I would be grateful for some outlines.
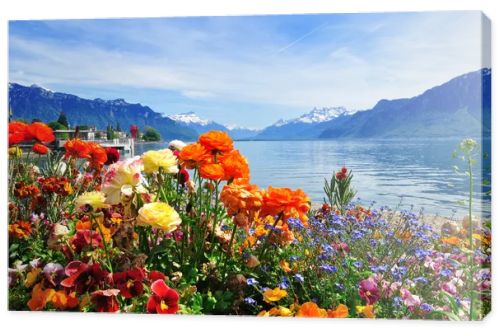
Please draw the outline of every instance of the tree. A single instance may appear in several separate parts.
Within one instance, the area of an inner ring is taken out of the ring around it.
[[[115,134],[112,126],[110,125],[108,125],[106,131],[107,135],[105,136],[107,136],[107,140],[111,140],[115,138]]]
[[[121,132],[121,128],[119,123],[117,122],[116,126],[116,130],[117,132]]]
[[[144,141],[160,141],[161,139],[161,137],[158,131],[155,129],[151,127],[147,127],[144,129],[144,133],[142,137]]]
[[[59,123],[63,125],[67,128],[69,128],[69,124],[66,116],[64,113],[65,112],[61,112],[57,121]]]
[[[49,122],[48,125],[53,130],[67,130],[68,128],[64,125],[60,123],[57,121],[52,121],[54,122]],[[57,138],[62,139],[67,139],[68,137],[68,133],[60,133],[58,134],[56,133]]]

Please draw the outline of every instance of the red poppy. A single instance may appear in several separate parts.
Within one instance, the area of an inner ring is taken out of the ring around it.
[[[116,148],[112,147],[106,147],[105,150],[107,155],[107,159],[105,163],[105,165],[110,165],[120,160],[120,154],[119,152]]]
[[[78,230],[72,238],[71,242],[75,249],[75,252],[79,253],[87,247],[96,248],[96,247],[103,248],[102,238],[98,232],[91,230]]]
[[[27,128],[27,133],[33,138],[40,142],[45,143],[50,143],[54,141],[55,137],[52,129],[47,125],[43,123],[39,122],[37,122],[30,124]]]
[[[100,290],[96,291],[91,294],[91,299],[94,304],[96,312],[116,312],[119,310],[119,306],[118,301],[116,297],[121,290],[115,289],[108,289],[106,290]]]
[[[174,314],[179,310],[178,300],[179,302],[179,295],[176,290],[169,288],[166,284],[164,280],[155,280],[151,286],[152,294],[148,300],[147,305],[147,313]]]
[[[359,294],[361,298],[365,300],[367,304],[371,305],[378,301],[380,297],[380,295],[377,284],[373,278],[369,278],[361,281],[359,285]]]
[[[65,273],[68,277],[61,282],[61,286],[68,288],[73,289],[80,295],[86,292],[94,290],[96,288],[102,287],[107,281],[108,283],[110,274],[106,271],[102,269],[99,263],[96,263],[91,265],[78,261],[72,261],[65,267]]]
[[[14,145],[16,145],[24,141],[32,140],[34,138],[28,133],[27,128],[28,130],[28,125],[22,122],[18,121],[14,121],[9,123],[8,129],[9,137],[9,146]]]
[[[34,144],[33,148],[32,148],[34,152],[38,154],[43,155],[47,154],[49,151],[48,147],[42,144],[38,143]]]
[[[120,291],[122,296],[126,298],[131,298],[142,295],[143,291],[143,281],[145,277],[144,271],[139,268],[134,268],[126,272],[119,272],[113,274],[113,280],[116,286]]]

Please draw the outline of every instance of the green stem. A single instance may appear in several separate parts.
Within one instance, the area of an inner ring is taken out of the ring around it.
[[[215,192],[214,209],[214,213],[213,224],[211,234],[210,254],[212,255],[213,251],[215,247],[214,244],[215,236],[215,232],[218,220],[218,193],[219,181],[215,181]],[[211,204],[211,200],[210,198],[210,202]]]
[[[226,268],[230,255],[231,255],[232,247],[235,235],[237,228],[237,224],[233,222],[234,224],[228,248],[224,261],[222,273],[223,273],[222,277],[224,277],[226,273]]]

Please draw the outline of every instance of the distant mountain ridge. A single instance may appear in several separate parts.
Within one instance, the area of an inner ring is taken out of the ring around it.
[[[165,116],[142,104],[131,104],[122,99],[109,100],[97,99],[84,99],[74,95],[54,92],[36,85],[24,86],[14,83],[9,83],[9,101],[14,119],[19,118],[29,121],[37,119],[47,122],[56,120],[63,110],[71,124],[81,124],[94,125],[103,130],[106,126],[119,124],[124,130],[134,123],[142,129],[147,126],[151,126],[159,130],[164,140],[172,139],[195,140],[200,134],[209,130],[220,130],[228,132],[234,139],[263,140],[286,140],[352,138],[433,137],[461,137],[491,134],[491,70],[486,68],[456,77],[445,83],[427,90],[416,97],[391,100],[382,99],[371,109],[360,111],[349,110],[343,107],[331,107],[315,108],[299,117],[287,120],[282,119],[261,130],[225,125],[199,117],[195,112],[189,112]]]
[[[61,112],[65,113],[70,125],[80,124],[95,126],[100,129],[104,129],[109,125],[115,126],[119,124],[122,129],[128,130],[131,125],[136,125],[142,130],[149,125],[159,131],[164,140],[173,139],[191,140],[197,137],[196,131],[180,124],[147,107],[140,104],[131,104],[122,99],[109,100],[97,99],[92,100],[81,98],[75,95],[50,91],[36,85],[26,87],[12,82],[9,86],[9,101],[13,118],[29,121],[36,119],[46,122],[57,120]]]
[[[410,98],[391,100],[380,100],[372,109],[357,113],[347,118],[329,121],[323,128],[319,138],[329,139],[334,138],[351,138],[436,137],[460,137],[477,136],[481,134],[488,136],[491,132],[491,70],[486,68],[456,77],[445,83],[427,90],[420,95]]]
[[[199,135],[207,131],[214,130],[219,130],[228,132],[234,140],[245,139],[253,137],[258,133],[258,130],[248,129],[250,128],[238,127],[226,126],[210,120],[203,119],[194,112],[188,112],[184,113],[166,116],[178,123],[195,130],[197,133]]]
[[[319,108],[315,107],[311,111],[296,118],[288,120],[281,119],[277,122],[261,131],[255,138],[261,140],[272,139],[270,140],[293,139],[311,139],[318,138],[322,131],[321,128],[323,124],[335,119],[342,119],[356,113],[356,111],[348,110],[343,107],[327,107]]]

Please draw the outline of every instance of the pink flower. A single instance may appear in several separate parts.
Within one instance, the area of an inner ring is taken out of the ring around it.
[[[457,293],[457,289],[453,281],[451,281],[441,284],[441,289],[451,294],[452,295],[456,295]]]
[[[412,311],[421,304],[421,301],[419,296],[411,294],[412,293],[408,290],[404,288],[403,287],[400,291],[404,304],[410,311]]]
[[[367,304],[371,305],[378,301],[380,297],[380,295],[376,281],[371,277],[369,278],[361,281],[359,285],[359,294],[361,298],[365,300]]]

